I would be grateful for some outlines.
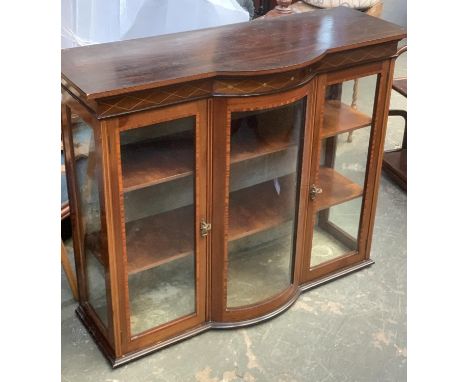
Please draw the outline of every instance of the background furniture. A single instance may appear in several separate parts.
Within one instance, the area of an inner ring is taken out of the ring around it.
[[[371,264],[370,251],[390,91],[397,43],[406,35],[403,28],[346,8],[336,9],[235,25],[209,30],[71,49],[62,51],[63,131],[80,300],[77,313],[111,363],[115,366],[210,328],[227,328],[255,323],[271,317],[290,307],[301,292]],[[355,78],[371,82],[375,99],[367,114],[352,108],[350,95]],[[82,119],[72,130],[71,111]],[[82,142],[82,159],[78,159],[74,143]],[[259,36],[254,48],[244,36]],[[348,132],[356,132],[352,144],[345,142]],[[336,27],[323,29],[325,21]],[[321,41],[327,41],[326,52]]]
[[[385,151],[382,165],[383,169],[391,179],[393,179],[402,189],[407,190],[407,114],[406,110],[393,110],[395,109],[389,111],[389,116],[398,116],[403,118],[405,123],[402,144],[401,148]],[[400,94],[407,98],[407,77],[403,78],[395,78],[391,87]],[[398,50],[397,57],[407,51],[407,47],[405,46]]]
[[[257,16],[262,16],[271,11],[275,9],[279,2],[276,0],[254,0],[254,4]],[[319,7],[308,4],[306,2],[298,0],[288,0],[284,3],[291,3],[290,7],[293,13],[298,13],[305,12],[313,10],[324,9]],[[376,17],[380,17],[383,7],[383,2],[378,2],[370,7],[363,9],[368,14]],[[346,4],[343,5],[346,6]]]

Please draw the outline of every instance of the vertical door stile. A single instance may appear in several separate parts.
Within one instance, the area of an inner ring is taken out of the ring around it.
[[[377,206],[378,195],[381,173],[385,139],[387,126],[388,112],[390,104],[394,67],[396,58],[393,58],[383,63],[383,69],[380,75],[378,89],[376,89],[376,96],[374,116],[374,129],[378,132],[374,143],[375,147],[373,159],[369,164],[370,171],[369,178],[374,181],[369,182],[369,187],[372,192],[368,197],[371,199],[369,217],[367,225],[367,235],[363,238],[365,241],[365,258],[370,259],[370,254],[375,217]]]
[[[115,138],[118,137],[118,119],[110,119],[101,122],[102,142],[102,158],[105,208],[107,225],[108,247],[111,303],[112,335],[116,358],[122,356],[125,352],[123,347],[127,339],[127,332],[122,328],[122,324],[125,323],[125,311],[121,309],[124,305],[121,291],[119,287],[124,282],[122,269],[123,265],[121,250],[121,245],[118,245],[120,235],[115,233],[120,232],[120,224],[119,213],[116,213],[120,204],[120,197],[118,193],[118,171],[117,166],[118,160],[116,147],[118,147]]]

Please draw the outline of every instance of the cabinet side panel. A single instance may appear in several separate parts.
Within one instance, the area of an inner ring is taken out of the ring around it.
[[[71,211],[72,215],[73,237],[80,296],[80,303],[101,333],[111,344],[113,343],[112,326],[112,312],[110,298],[109,262],[107,244],[107,220],[105,214],[103,187],[102,143],[101,128],[99,122],[88,113],[79,108],[75,109],[67,103],[63,108],[64,143]],[[71,120],[72,110],[79,116],[73,124]]]

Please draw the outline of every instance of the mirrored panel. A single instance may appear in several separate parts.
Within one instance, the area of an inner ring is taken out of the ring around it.
[[[228,238],[228,271],[227,304],[228,308],[243,306],[257,303],[280,293],[291,285],[294,253],[300,168],[301,164],[305,111],[305,98],[286,106],[264,110],[233,113],[231,121]]]
[[[195,265],[195,238],[194,233],[195,221],[194,198],[195,144],[195,117],[188,117],[144,127],[124,131],[120,133],[122,181],[125,219],[125,241],[127,262],[131,331],[134,335],[182,317],[195,313],[196,306]]]
[[[100,159],[97,147],[97,142],[100,138],[94,134],[93,128],[79,118],[72,126],[72,134],[75,168],[76,183],[77,187],[81,220],[82,240],[81,247],[84,251],[87,283],[87,300],[104,325],[108,326],[108,308],[106,283],[107,273],[107,252],[106,237],[101,224],[101,205],[99,192],[100,176]]]

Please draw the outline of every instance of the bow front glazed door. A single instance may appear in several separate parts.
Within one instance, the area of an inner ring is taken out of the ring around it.
[[[279,309],[291,299],[297,290],[295,266],[300,240],[299,231],[301,191],[306,135],[308,93],[310,85],[279,95],[223,99],[215,99],[215,116],[222,116],[214,122],[214,174],[212,280],[212,305],[213,320],[222,326],[261,317]]]

